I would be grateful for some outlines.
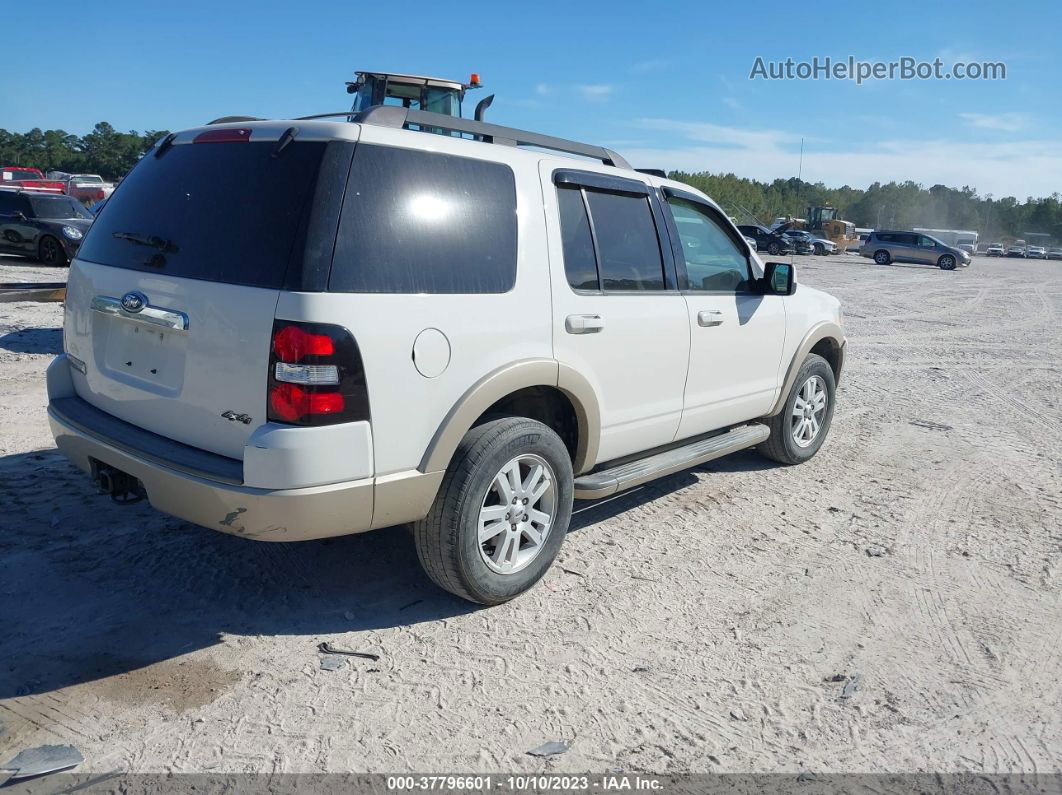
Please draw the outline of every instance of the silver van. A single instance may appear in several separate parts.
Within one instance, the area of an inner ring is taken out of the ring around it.
[[[907,231],[874,230],[860,249],[861,256],[871,258],[878,264],[886,265],[895,262],[908,262],[935,265],[944,270],[953,270],[958,266],[967,267],[971,261],[971,254],[959,248],[950,246],[926,234]]]

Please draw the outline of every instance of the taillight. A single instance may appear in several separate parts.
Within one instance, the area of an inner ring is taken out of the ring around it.
[[[100,190],[98,190],[96,195],[96,199],[101,201],[104,197],[104,191]]]
[[[307,426],[317,426],[369,419],[369,406],[364,371],[359,349],[349,331],[337,325],[275,320],[271,340],[268,382],[268,420],[276,422]]]

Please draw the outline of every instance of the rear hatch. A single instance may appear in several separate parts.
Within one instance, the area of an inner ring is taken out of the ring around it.
[[[86,363],[84,375],[75,372],[75,388],[82,399],[114,416],[174,440],[233,458],[241,458],[248,438],[266,419],[267,383],[272,325],[280,289],[312,289],[323,258],[331,255],[341,191],[334,190],[338,173],[345,178],[353,143],[312,140],[274,124],[251,128],[221,127],[183,133],[147,154],[124,180],[86,236],[69,276],[64,332],[67,352]]]

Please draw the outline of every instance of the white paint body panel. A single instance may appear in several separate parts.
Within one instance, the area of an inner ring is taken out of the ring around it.
[[[689,293],[684,297],[688,306],[691,335],[690,367],[685,386],[683,414],[678,437],[683,438],[747,421],[766,414],[774,403],[782,377],[782,354],[786,333],[785,296],[699,294]],[[699,326],[698,316],[701,311],[718,312],[722,322],[715,326]]]
[[[239,459],[250,436],[266,419],[266,383],[271,330],[279,291],[154,274],[75,260],[71,266],[67,290],[64,330],[66,350],[87,364],[87,374],[74,373],[74,384],[79,397],[111,415],[168,438],[221,455]],[[94,296],[120,297],[133,289],[145,294],[151,305],[184,312],[190,321],[186,332],[157,329],[121,317],[105,315],[90,309]],[[251,424],[227,420],[221,416],[226,411],[252,416]]]

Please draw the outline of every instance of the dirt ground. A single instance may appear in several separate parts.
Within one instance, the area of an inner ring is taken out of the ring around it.
[[[61,347],[61,305],[0,304],[0,763],[26,746],[71,742],[86,756],[80,772],[537,771],[1061,771],[1062,752],[1062,262],[976,258],[971,268],[951,273],[918,266],[881,267],[855,256],[797,259],[800,279],[843,299],[850,353],[830,439],[813,462],[785,469],[745,452],[601,503],[580,505],[558,564],[535,591],[505,606],[480,610],[438,591],[421,575],[409,535],[401,529],[298,545],[262,545],[190,526],[145,506],[115,506],[53,450],[45,417],[44,369]],[[381,655],[379,661],[353,658],[339,671],[322,671],[317,646],[320,642]],[[3,257],[0,281],[53,280],[58,274]],[[544,760],[526,754],[545,740],[575,739],[568,753]]]

